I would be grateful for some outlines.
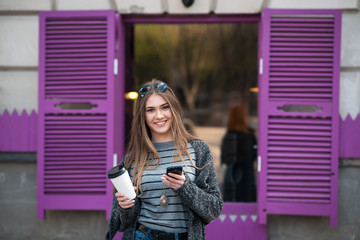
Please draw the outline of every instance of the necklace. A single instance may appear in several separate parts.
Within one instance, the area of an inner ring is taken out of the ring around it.
[[[160,204],[163,208],[164,207],[168,206],[169,202],[169,200],[167,196],[165,194],[166,189],[164,187],[163,190],[163,194],[160,198]]]

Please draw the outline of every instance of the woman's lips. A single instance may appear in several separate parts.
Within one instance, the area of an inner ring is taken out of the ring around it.
[[[166,123],[166,121],[163,121],[155,123],[156,126],[161,127],[165,125]]]

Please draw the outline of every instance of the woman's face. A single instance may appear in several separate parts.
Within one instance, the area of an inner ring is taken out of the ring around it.
[[[150,129],[152,136],[152,142],[164,142],[173,140],[172,132],[171,131],[171,127],[173,120],[172,112],[171,112],[169,104],[166,101],[162,96],[156,94],[152,94],[147,100],[145,106],[145,116],[146,122]]]

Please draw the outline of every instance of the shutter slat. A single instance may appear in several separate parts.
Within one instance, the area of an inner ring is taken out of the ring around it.
[[[294,176],[288,175],[270,175],[268,176],[269,180],[281,180],[285,182],[286,181],[298,181],[296,180],[303,181],[329,181],[331,180],[330,176],[311,176],[297,175],[299,176],[293,175]]]
[[[273,36],[271,39],[271,43],[278,42],[290,43],[295,42],[304,43],[308,42],[313,43],[334,43],[333,38],[324,38],[310,37],[301,35],[295,38],[293,37]]]
[[[317,88],[331,88],[332,86],[332,84],[327,82],[307,82],[309,83],[301,82],[287,82],[283,83],[279,82],[279,83],[276,82],[272,82],[270,86],[271,87],[300,87]]]
[[[320,198],[327,199],[330,197],[329,194],[315,193],[305,193],[295,192],[297,193],[289,192],[273,192],[269,191],[268,195],[269,197],[290,198],[308,198],[313,199]]]
[[[274,147],[269,146],[268,150],[269,152],[284,151],[290,151],[307,152],[331,152],[331,150],[329,149],[319,148],[311,147],[313,148],[297,146],[296,147],[292,146],[288,146]]]
[[[97,76],[86,75],[82,76],[77,76],[73,75],[71,76],[66,76],[52,77],[48,76],[47,78],[49,83],[51,83],[53,79],[54,81],[65,80],[86,80],[84,81],[91,80],[102,80],[106,79],[105,77],[101,75]]]
[[[278,187],[282,186],[283,187],[310,187],[310,189],[315,188],[330,188],[330,182],[328,181],[314,181],[316,182],[310,181],[277,181],[271,180],[273,181],[268,181],[268,183],[267,183],[269,187],[271,186]]]
[[[106,147],[87,146],[85,147],[68,147],[68,146],[64,148],[58,147],[46,148],[45,153],[46,155],[50,153],[57,153],[60,151],[62,151],[62,153],[68,153],[76,151],[76,152],[95,153],[103,153],[106,151]]]
[[[311,138],[307,136],[288,136],[271,136],[271,135],[267,137],[269,138],[267,139],[272,140],[277,140],[288,141],[297,140],[306,141],[323,142],[327,142],[331,143],[331,141],[326,135],[325,137],[319,136],[311,136]]]
[[[309,163],[303,164],[296,164],[292,163],[286,164],[285,163],[281,164],[277,164],[271,163],[269,160],[269,168],[282,169],[310,169],[325,170],[329,171],[331,169],[330,165],[318,165],[311,163],[310,165]]]
[[[275,66],[271,68],[272,73],[273,72],[278,72],[276,71],[283,72],[318,72],[332,73],[332,68],[322,68],[316,67],[318,68],[312,67],[283,67],[285,66],[279,67],[275,67]]]
[[[92,52],[88,53],[66,53],[63,54],[59,53],[50,53],[46,54],[46,58],[48,59],[55,58],[75,58],[92,57],[105,57],[106,55],[106,51],[101,51],[101,53]]]
[[[71,165],[83,165],[84,163],[84,161],[68,161],[64,160],[64,161],[60,163],[56,162],[53,162],[47,161],[46,166],[54,166],[65,165],[65,164],[70,166]],[[104,165],[104,167],[106,163],[103,161],[93,161],[91,162],[92,166],[97,166]]]
[[[66,25],[47,25],[46,27],[46,31],[47,33],[55,31],[68,30],[78,30],[91,29],[96,30],[94,29],[102,30],[104,29],[104,25],[84,25],[78,26],[70,25],[64,24]]]
[[[325,132],[317,131],[319,132],[311,131],[301,131],[295,132],[297,131],[279,130],[275,130],[269,129],[269,135],[273,134],[276,135],[291,135],[308,136],[314,136],[327,137],[331,137],[331,132]]]
[[[105,63],[94,63],[96,64],[91,64],[91,66],[90,66],[87,64],[82,64],[77,66],[73,65],[71,65],[64,67],[48,67],[47,69],[47,73],[60,71],[64,72],[69,71],[96,71],[100,70],[104,73],[105,70],[106,72],[106,66],[103,64]]]
[[[269,158],[275,157],[276,158],[282,157],[285,158],[314,158],[327,159],[331,157],[331,154],[315,153],[309,152],[305,153],[301,152],[302,153],[296,152],[269,152],[268,155]]]
[[[288,130],[290,131],[303,130],[304,133],[306,130],[325,131],[331,131],[331,126],[327,125],[317,125],[309,124],[297,125],[289,123],[289,125],[285,125],[282,123],[277,122],[273,122],[269,130]]]
[[[94,79],[90,80],[88,79],[84,81],[83,80],[77,81],[72,80],[62,81],[49,81],[45,86],[45,87],[60,86],[64,86],[75,85],[79,86],[88,85],[93,85],[97,86],[98,85],[102,85],[106,84],[106,81],[104,80],[96,80],[98,79],[92,80]]]
[[[65,156],[67,157],[61,156],[47,156],[47,161],[52,162],[56,162],[61,161],[59,162],[66,161],[90,161],[94,162],[99,161],[104,161],[104,156],[103,154],[101,155],[90,155],[72,156]]]
[[[85,44],[89,43],[93,43],[106,44],[106,40],[105,39],[101,39],[95,38],[93,39],[60,39],[56,40],[52,39],[53,40],[47,40],[47,44],[46,47],[56,47],[56,44],[60,44],[61,45],[66,44],[85,43]]]
[[[283,191],[290,192],[295,190],[299,192],[317,192],[330,193],[330,188],[322,188],[316,187],[312,188],[306,187],[308,188],[300,187],[269,187],[267,188],[271,191]]]
[[[95,174],[104,174],[103,176],[107,175],[104,173],[107,172],[103,169],[97,169],[93,170],[87,169],[79,169],[77,170],[62,170],[50,171],[46,171],[45,175],[75,175],[90,174],[88,175]]]
[[[105,66],[106,62],[104,61],[105,62],[98,61],[94,61],[96,62],[89,62],[83,63],[85,62],[80,62],[62,63],[47,63],[48,68],[46,68],[50,71],[53,69],[59,69],[59,67],[64,67],[64,69],[68,70],[68,68],[76,68],[78,67],[83,68],[84,66],[89,67],[94,66],[101,66],[101,67]]]
[[[316,33],[318,32],[313,33],[307,32],[309,33],[299,32],[280,32],[276,31],[278,32],[271,32],[270,35],[272,37],[300,37],[309,38],[314,37],[329,38],[333,38],[333,34],[331,33]]]
[[[278,52],[274,51],[271,55],[273,56],[271,57],[285,57],[289,56],[294,57],[310,57],[308,58],[315,57],[332,57],[332,54],[330,53],[320,53],[316,51],[312,52],[299,52],[301,53],[295,52]]]
[[[328,118],[309,118],[283,117],[271,117],[271,115],[268,121],[270,122],[268,123],[274,124],[278,124],[280,123],[285,124],[290,124],[295,125],[293,124],[300,125],[298,124],[307,125],[331,125],[331,120]]]
[[[290,22],[279,22],[278,19],[274,19],[272,25],[274,27],[292,27],[296,29],[299,27],[302,28],[306,27],[322,29],[322,28],[326,28],[331,27],[332,29],[334,25],[333,22],[323,23],[304,22],[296,22],[298,23]]]
[[[52,35],[48,35],[46,36],[46,40],[64,40],[68,39],[71,40],[86,39],[90,38],[91,39],[101,39],[106,40],[106,35],[102,34],[84,34],[78,35],[77,36],[77,32],[73,32],[76,33],[76,34],[70,34]]]
[[[308,47],[309,50],[313,50],[313,48],[320,49],[327,49],[335,47],[333,43],[325,43],[303,42],[300,41],[295,43],[286,41],[283,42],[272,42],[270,46],[273,50],[276,47],[280,47],[285,49],[288,47],[295,47],[293,46],[300,47]]]
[[[301,147],[305,147],[309,148],[316,147],[331,148],[331,144],[330,143],[318,142],[313,142],[295,141],[269,141],[269,147],[274,146],[293,146],[297,147],[297,146]]]
[[[50,93],[54,92],[69,91],[81,91],[81,92],[86,90],[87,93],[89,93],[91,89],[91,91],[106,91],[106,88],[101,86],[105,84],[103,84],[99,86],[93,84],[89,84],[85,86],[57,86],[59,85],[46,86],[45,89]]]
[[[67,47],[69,48],[63,49],[54,48],[51,50],[47,50],[47,56],[52,56],[50,55],[58,56],[60,52],[61,53],[84,53],[82,52],[89,53],[100,52],[106,54],[106,51],[102,48],[103,49],[89,48],[82,49],[76,48],[71,48]],[[47,68],[47,71],[49,71],[49,68]],[[73,55],[68,55],[71,56]],[[69,70],[68,68],[67,70]]]
[[[334,24],[334,22],[333,18],[322,18],[322,16],[316,17],[308,17],[308,16],[300,18],[293,17],[289,17],[277,16],[278,17],[273,17],[271,18],[271,22],[278,23],[283,23],[285,22],[286,24],[291,23],[299,23],[299,22],[312,24],[315,23],[315,24],[322,23]]]
[[[269,165],[268,172],[269,175],[278,175],[282,176],[282,174],[302,175],[306,176],[308,175],[310,176],[315,175],[319,176],[324,175],[329,175],[330,173],[329,171],[325,171],[307,170],[309,169],[302,170],[284,169],[273,169],[272,170],[271,165]]]
[[[81,50],[79,49],[83,49],[102,48],[106,48],[106,44],[104,43],[71,43],[69,44],[61,44],[51,45],[47,45],[46,49],[47,51],[52,50],[62,50],[73,49],[75,48]]]
[[[283,203],[291,203],[296,204],[303,203],[307,204],[311,203],[320,204],[329,204],[330,202],[330,200],[328,199],[306,199],[306,202],[304,199],[300,199],[296,198],[295,199],[287,198],[284,199],[280,198],[269,198],[268,200],[269,202],[273,202],[278,203],[278,202]]]
[[[311,100],[317,99],[321,99],[325,101],[326,100],[330,100],[332,96],[331,94],[321,94],[323,95],[315,94],[303,94],[297,93],[291,94],[293,93],[285,94],[272,93],[270,97],[282,99],[288,98],[301,99],[313,99]]]
[[[55,30],[52,30],[48,29],[47,36],[55,35],[66,36],[74,36],[73,33],[78,34],[100,34],[106,37],[107,31],[102,28],[96,29],[89,28],[87,29],[64,29],[64,28],[60,30],[53,29]]]
[[[286,26],[281,26],[273,25],[271,33],[278,33],[282,32],[289,33],[293,32],[300,33],[306,33],[311,34],[315,32],[318,33],[330,33],[332,36],[333,30],[333,26],[329,25],[325,27],[317,28],[314,27],[310,25],[305,25],[302,27],[295,27],[297,28]]]
[[[72,58],[68,59],[56,58],[52,58],[54,59],[47,59],[46,62],[52,66],[55,64],[58,66],[65,66],[69,64],[87,65],[89,63],[102,64],[102,65],[106,64],[106,58],[94,58],[76,59]],[[65,65],[62,65],[63,64]]]
[[[106,21],[105,19],[101,20],[84,20],[86,19],[76,21],[72,20],[65,21],[64,19],[60,20],[55,19],[53,20],[48,20],[47,22],[47,26],[56,26],[60,25],[67,26],[73,25],[80,26],[84,25],[93,26],[101,26],[106,29]]]
[[[268,163],[271,164],[276,164],[281,163],[294,165],[298,164],[305,165],[309,165],[309,168],[316,167],[316,166],[321,167],[325,165],[331,166],[330,165],[330,161],[327,159],[324,160],[320,159],[299,158],[274,158],[270,157],[269,159],[268,157]]]

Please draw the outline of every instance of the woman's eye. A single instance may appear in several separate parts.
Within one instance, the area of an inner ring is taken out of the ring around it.
[[[163,110],[165,110],[169,109],[169,106],[165,106],[164,105]]]
[[[147,109],[146,112],[153,112],[155,110],[151,109]]]

